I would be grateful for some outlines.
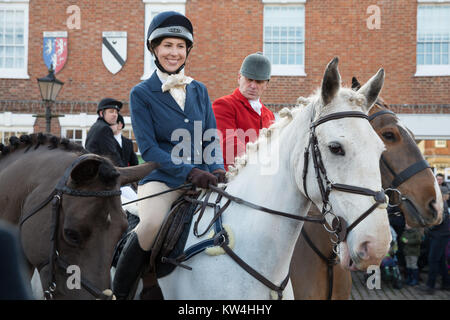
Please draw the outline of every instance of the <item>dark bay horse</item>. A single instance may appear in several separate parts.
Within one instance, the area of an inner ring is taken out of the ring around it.
[[[103,291],[110,287],[110,267],[114,248],[127,226],[126,217],[121,207],[120,186],[140,180],[158,165],[151,163],[125,168],[114,167],[109,159],[92,154],[75,143],[54,136],[41,134],[32,134],[11,138],[8,147],[0,143],[0,218],[20,227],[21,242],[27,261],[31,277],[34,267],[38,269],[46,298],[65,299],[74,299],[111,298],[110,291]]]
[[[394,113],[389,110],[387,106],[380,97],[377,102],[369,112],[369,118],[372,126],[385,144],[386,148],[379,163],[382,177],[382,185],[384,189],[396,189],[400,191],[389,194],[399,206],[405,217],[407,223],[414,227],[425,227],[438,224],[442,217],[442,209],[439,204],[442,200],[436,180],[431,170],[427,166],[414,138],[407,128],[402,125]],[[351,291],[352,284],[350,271],[335,263],[330,236],[323,226],[317,224],[305,223],[303,227],[306,237],[302,234],[297,241],[291,263],[291,278],[295,299],[301,300],[310,299],[322,300],[327,299],[349,299]],[[316,207],[314,211],[310,211],[309,215],[321,215]],[[358,88],[358,80],[354,79],[352,87]]]

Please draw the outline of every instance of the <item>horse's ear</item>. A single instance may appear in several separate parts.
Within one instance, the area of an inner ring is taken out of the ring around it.
[[[92,158],[88,158],[81,161],[74,166],[70,174],[70,177],[73,183],[80,185],[95,178],[99,172],[99,168],[102,162],[100,159]]]
[[[369,81],[360,88],[357,92],[363,94],[366,98],[367,104],[363,109],[367,112],[373,105],[375,103],[382,88],[383,87],[385,74],[384,69],[381,68]]]
[[[361,84],[359,82],[356,77],[352,77],[352,84],[351,88],[355,91],[359,90],[361,88]]]
[[[136,182],[142,179],[150,173],[150,172],[159,167],[159,164],[152,162],[147,162],[145,163],[140,165],[122,168],[116,167],[120,174],[119,181],[120,179],[120,186],[125,185],[134,182]]]
[[[327,66],[323,79],[322,83],[322,87],[321,94],[324,105],[326,105],[331,102],[339,90],[340,86],[341,78],[337,67],[339,60],[336,56]]]

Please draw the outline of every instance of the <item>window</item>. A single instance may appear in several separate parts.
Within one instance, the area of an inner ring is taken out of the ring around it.
[[[447,141],[445,140],[435,140],[435,148],[446,148],[447,146]]]
[[[144,46],[144,73],[140,80],[144,80],[150,77],[153,72],[156,68],[153,57],[148,50],[146,45],[148,28],[152,20],[158,13],[166,11],[175,11],[180,13],[185,14],[185,8],[186,0],[142,0],[145,5],[145,17],[144,40],[143,42]]]
[[[12,129],[8,128],[10,129],[0,129],[0,143],[4,143],[2,144],[7,145],[9,144],[9,138],[13,136],[19,137],[22,135],[33,133],[27,129]]]
[[[69,129],[70,128],[65,128],[64,127],[62,136],[70,140],[71,141],[76,143],[80,145],[83,145],[84,139],[83,140],[83,135],[87,135],[87,133],[86,129],[79,129],[75,128]]]
[[[264,32],[263,36],[264,48],[264,54],[269,58],[272,63],[272,75],[305,76],[304,67],[305,37],[305,28],[304,24],[305,18],[305,8],[303,4],[294,4],[282,5],[272,4],[273,1],[263,1],[267,4],[264,7]]]
[[[422,4],[418,6],[417,21],[417,67],[416,76],[429,76],[450,75],[450,61],[449,57],[450,35],[450,0],[445,3]],[[420,2],[425,2],[424,0]]]
[[[0,142],[6,145],[9,144],[9,137],[15,136],[20,137],[21,135],[33,133],[33,126],[36,120],[36,118],[31,114],[18,114],[10,112],[4,112],[0,114]]]
[[[17,0],[13,2],[2,0],[0,0],[0,78],[29,79],[27,72],[28,44],[28,0]]]

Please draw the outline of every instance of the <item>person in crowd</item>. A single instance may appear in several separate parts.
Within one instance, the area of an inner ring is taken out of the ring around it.
[[[419,287],[423,292],[430,295],[434,294],[437,278],[439,274],[442,276],[442,282],[441,289],[448,290],[450,287],[450,280],[447,268],[445,254],[446,246],[450,236],[450,222],[447,202],[450,192],[446,186],[441,186],[440,188],[443,196],[444,206],[442,222],[439,225],[431,227],[428,232],[429,240],[428,267],[429,265],[428,277],[426,285]]]
[[[275,120],[274,114],[266,107],[261,102],[260,98],[268,86],[271,75],[271,64],[268,58],[261,53],[249,54],[243,61],[238,76],[238,86],[232,94],[221,97],[214,101],[213,108],[217,123],[217,127],[220,131],[221,135],[221,146],[223,153],[225,167],[228,171],[228,166],[234,164],[235,157],[240,156],[245,152],[245,147],[248,142],[252,142],[256,140],[261,129],[269,127]]]
[[[166,191],[167,193],[141,201],[138,203],[140,221],[134,230],[130,233],[119,258],[113,284],[113,291],[118,299],[127,299],[150,257],[152,247],[159,229],[173,202],[186,191],[182,189],[171,190],[191,182],[195,187],[205,188],[225,181],[225,172],[216,130],[216,122],[206,87],[201,83],[184,74],[185,64],[194,42],[193,26],[187,17],[177,12],[167,11],[154,16],[147,33],[147,47],[155,59],[155,64],[157,68],[150,78],[136,85],[130,92],[130,106],[133,129],[143,160],[159,163],[160,167],[152,172],[139,182],[138,193],[139,198]]]
[[[417,263],[420,252],[420,247],[423,235],[421,230],[418,228],[411,228],[406,222],[405,229],[403,232],[401,237],[401,241],[404,244],[403,249],[403,253],[405,257],[406,263],[406,273],[407,275],[406,284],[413,286],[417,285],[419,280],[419,271]]]
[[[125,126],[125,124],[123,116],[119,114],[117,119],[117,123],[110,126],[113,132],[114,137],[118,144],[121,152],[120,153],[121,159],[122,164],[128,166],[134,166],[139,164],[137,156],[133,148],[133,141],[127,138],[122,135],[122,131]]]
[[[99,155],[108,157],[117,166],[126,167],[125,163],[123,163],[120,155],[121,151],[117,143],[112,130],[110,126],[117,124],[118,113],[122,107],[122,102],[116,100],[111,98],[104,98],[99,103],[97,109],[98,119],[91,127],[87,135],[85,147],[88,151]]]

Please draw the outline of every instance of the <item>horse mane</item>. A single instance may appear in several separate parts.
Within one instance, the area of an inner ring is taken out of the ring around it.
[[[275,131],[278,132],[287,127],[306,106],[312,105],[315,110],[316,106],[320,99],[319,90],[308,98],[301,97],[297,100],[297,104],[291,108],[285,107],[279,111],[280,119],[275,122],[267,128],[262,128],[259,132],[259,136],[256,141],[247,143],[245,152],[243,155],[235,157],[234,165],[228,165],[227,179],[230,180],[238,175],[241,170],[246,166],[252,153],[258,152],[259,148],[262,143],[268,143]]]
[[[72,142],[66,138],[61,138],[50,134],[38,133],[37,134],[23,135],[19,137],[13,136],[9,138],[9,145],[5,145],[0,142],[0,152],[3,157],[10,153],[20,149],[26,148],[25,152],[29,151],[34,146],[34,150],[44,145],[48,145],[48,149],[54,149],[59,148],[71,152],[76,152],[82,154],[90,153],[80,145],[76,143]]]
[[[32,147],[35,150],[40,147],[47,146],[48,150],[61,149],[68,152],[76,153],[80,155],[91,153],[89,151],[78,144],[73,142],[66,138],[61,138],[50,134],[38,133],[37,134],[21,135],[20,138],[13,136],[9,138],[9,145],[0,144],[0,158],[18,150],[25,149],[24,153],[28,152]],[[112,162],[108,157],[104,156],[102,157],[110,161],[104,161],[100,164],[98,174],[99,179],[106,185],[114,185],[117,181],[119,174]]]

